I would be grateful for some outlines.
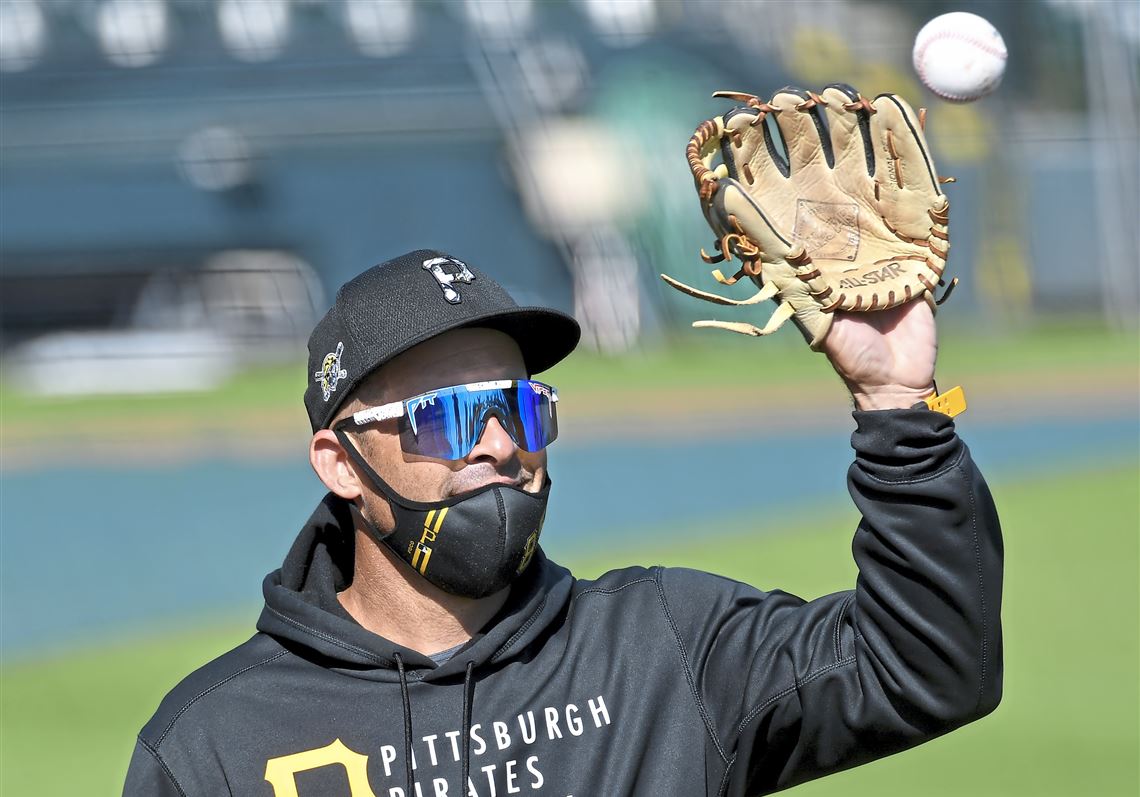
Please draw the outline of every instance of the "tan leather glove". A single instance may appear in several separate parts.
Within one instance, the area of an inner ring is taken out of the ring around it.
[[[688,144],[687,155],[706,219],[716,235],[718,253],[701,255],[711,264],[739,257],[743,267],[730,278],[717,269],[712,276],[729,286],[746,275],[761,289],[752,298],[737,300],[702,291],[661,275],[670,285],[690,295],[723,305],[748,305],[775,298],[779,305],[763,328],[746,322],[698,321],[693,326],[722,328],[749,335],[767,335],[792,317],[816,350],[829,330],[834,311],[873,311],[897,306],[920,297],[934,305],[934,290],[941,283],[949,247],[948,206],[923,133],[925,112],[915,113],[901,97],[886,93],[869,102],[850,86],[832,83],[820,94],[793,88],[781,89],[768,102],[747,94],[720,91],[714,95],[746,103],[699,126]]]

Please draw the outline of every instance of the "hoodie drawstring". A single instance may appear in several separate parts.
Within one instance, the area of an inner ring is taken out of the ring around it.
[[[474,661],[467,661],[464,684],[464,693],[462,713],[463,737],[464,741],[462,757],[462,778],[460,786],[461,794],[467,794],[469,780],[470,758],[471,715],[473,707],[473,673]]]
[[[412,736],[411,713],[409,690],[404,665],[398,652],[393,655],[396,663],[400,681],[403,711],[405,746],[406,777],[407,783],[407,797],[414,797],[414,782],[412,762]]]
[[[468,661],[466,665],[464,684],[464,692],[462,708],[462,722],[464,743],[462,753],[462,777],[460,793],[467,794],[470,770],[470,752],[471,718],[473,707],[474,683],[473,675],[474,661]],[[400,680],[404,725],[406,774],[407,786],[407,797],[415,797],[414,777],[412,763],[412,731],[410,697],[405,668],[399,653],[393,653]]]

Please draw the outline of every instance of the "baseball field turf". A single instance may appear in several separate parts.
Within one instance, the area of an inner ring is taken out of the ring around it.
[[[988,474],[1006,534],[1007,576],[1003,611],[1006,665],[1004,702],[993,716],[916,750],[798,788],[801,795],[1130,795],[1140,793],[1138,665],[1140,661],[1140,472],[1135,439],[1118,444],[1112,456],[1024,463]],[[135,734],[165,693],[181,676],[250,635],[259,607],[250,605],[221,618],[195,615],[165,632],[114,638],[98,646],[6,657],[0,669],[0,796],[118,795]],[[272,454],[274,436],[303,435],[304,421],[298,398],[302,373],[293,368],[246,374],[215,395],[41,402],[21,396],[0,381],[0,416],[5,468],[33,469],[82,460],[96,468],[108,452],[150,456],[138,439],[178,440],[239,431]],[[606,394],[648,395],[664,411],[656,425],[705,412],[712,395],[716,414],[733,422],[813,401],[813,394],[841,397],[842,389],[821,360],[807,355],[796,338],[765,347],[735,340],[625,359],[577,356],[548,377],[585,419],[576,432],[590,433]],[[1135,418],[1138,347],[1133,336],[1107,336],[1095,330],[1053,328],[989,340],[984,331],[945,335],[939,373],[986,397],[974,415],[997,429],[1006,413],[1038,412],[1041,418],[1098,414],[1111,393],[1112,418]],[[855,521],[853,507],[838,500],[796,516],[767,514],[761,505],[746,515],[709,516],[700,528],[621,529],[642,547],[610,550],[604,560],[576,558],[571,550],[551,551],[584,578],[625,563],[685,565],[812,597],[847,588],[854,582],[849,540]],[[843,415],[809,405],[805,417],[849,423]],[[1134,438],[1135,420],[1121,427]],[[40,560],[18,566],[41,568]],[[752,356],[756,367],[740,366]]]

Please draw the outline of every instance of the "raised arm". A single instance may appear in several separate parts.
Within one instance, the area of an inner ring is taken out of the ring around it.
[[[709,735],[726,756],[725,794],[739,795],[771,792],[913,746],[991,712],[1000,699],[1002,674],[1000,612],[1003,549],[997,515],[989,490],[948,416],[914,404],[933,391],[934,326],[924,302],[914,302],[889,317],[866,316],[849,329],[837,321],[831,333],[851,333],[828,352],[861,407],[884,407],[854,412],[858,427],[851,440],[856,456],[848,477],[850,493],[862,515],[852,546],[859,573],[855,589],[807,602],[782,592],[767,592],[686,571],[663,571],[662,591],[694,670],[695,694],[709,716]]]

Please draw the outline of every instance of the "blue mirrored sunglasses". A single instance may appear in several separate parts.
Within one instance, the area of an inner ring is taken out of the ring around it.
[[[519,448],[529,452],[540,451],[557,438],[557,391],[548,385],[530,380],[498,380],[441,388],[400,401],[359,411],[337,424],[337,428],[350,428],[390,419],[398,420],[403,451],[450,461],[467,457],[481,438],[489,417],[495,416]]]

